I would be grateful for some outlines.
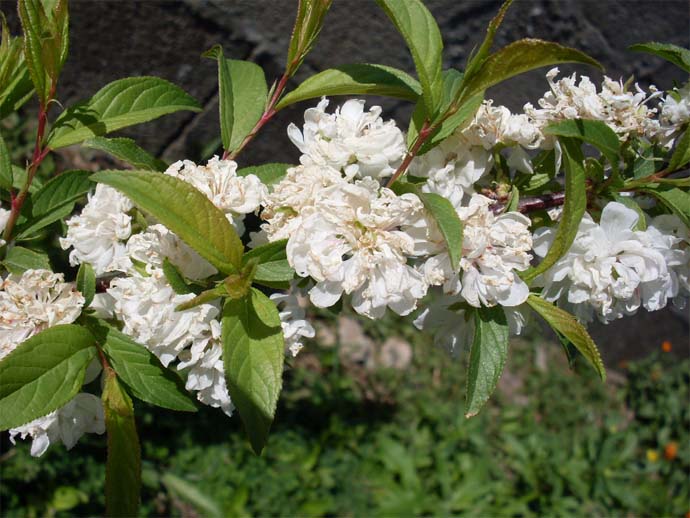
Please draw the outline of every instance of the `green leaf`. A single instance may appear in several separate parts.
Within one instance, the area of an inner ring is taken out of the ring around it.
[[[162,481],[170,493],[181,499],[190,503],[199,511],[201,516],[212,518],[222,518],[226,516],[222,511],[218,503],[212,498],[198,489],[198,488],[185,480],[170,473],[165,473],[162,478]]]
[[[496,32],[500,26],[506,13],[512,2],[512,0],[506,0],[501,7],[496,15],[491,21],[487,29],[485,38],[482,43],[477,52],[470,56],[467,66],[465,68],[466,77],[472,77],[479,69],[489,55],[491,48],[493,44]]]
[[[298,9],[288,49],[286,68],[286,75],[290,77],[293,75],[302,63],[305,57],[311,50],[320,32],[323,25],[324,18],[332,3],[332,0],[299,0],[298,5]]]
[[[686,165],[690,160],[690,129],[686,129],[682,137],[678,139],[675,149],[671,157],[668,168],[669,171],[675,171]]]
[[[283,239],[264,244],[256,247],[246,252],[243,257],[243,264],[247,264],[250,259],[256,259],[258,264],[281,260],[287,258],[286,251],[287,239]]]
[[[84,328],[71,324],[51,327],[26,340],[0,361],[0,431],[20,426],[45,415],[63,406],[73,398],[82,386],[87,365],[96,354],[94,337]]]
[[[75,202],[87,193],[94,186],[89,179],[92,172],[83,170],[72,170],[64,172],[53,178],[43,185],[32,197],[32,218],[39,218],[45,216],[58,209],[67,205],[73,207]]]
[[[184,181],[164,174],[144,171],[123,171],[111,170],[95,173],[91,178],[95,181],[104,183],[121,191],[145,212],[150,214],[177,235],[224,274],[234,273],[240,265],[243,246],[235,230],[227,220],[223,212],[212,204],[206,196]]]
[[[324,96],[349,95],[377,95],[415,101],[419,98],[421,91],[420,83],[403,71],[395,68],[377,64],[347,64],[323,71],[308,78],[297,87],[284,96],[276,106],[277,111],[297,102]]]
[[[141,456],[139,440],[136,428],[133,405],[131,399],[120,384],[114,371],[108,368],[105,372],[105,381],[102,394],[107,434],[107,455],[105,488],[106,510],[106,517],[133,517],[139,515],[141,480]]]
[[[533,69],[556,64],[572,62],[587,64],[602,68],[598,62],[581,51],[562,46],[558,44],[535,39],[523,39],[510,44],[496,52],[487,58],[477,73],[466,83],[463,95],[463,100],[468,99],[505,80]]]
[[[0,12],[0,17],[2,36],[0,43],[0,119],[4,118],[18,109],[33,96],[33,86],[24,57],[24,38],[11,37],[5,16]]]
[[[554,240],[547,254],[538,266],[525,272],[522,276],[527,283],[553,266],[570,248],[577,234],[580,222],[585,212],[587,203],[585,176],[585,171],[583,166],[584,158],[578,141],[568,137],[561,137],[559,140],[561,144],[563,155],[563,162],[565,169],[565,201],[559,223]]]
[[[18,226],[17,230],[17,234],[15,238],[17,241],[32,240],[35,238],[38,231],[57,221],[65,218],[71,214],[73,209],[73,203],[71,204],[63,205],[56,208],[53,211],[43,215],[40,215],[36,218],[33,217],[23,224]]]
[[[259,454],[265,446],[281,389],[284,354],[284,342],[278,310],[271,300],[256,289],[252,289],[250,295],[241,299],[227,300],[224,307],[222,320],[223,352],[226,380],[231,397],[240,414],[254,451]],[[261,308],[262,317],[258,316],[256,308]]]
[[[484,94],[481,93],[463,102],[456,111],[446,118],[438,127],[427,141],[422,146],[418,155],[422,155],[435,147],[448,137],[460,126],[469,119],[473,117],[484,100]],[[407,143],[410,148],[418,134],[420,128],[428,116],[422,103],[418,103],[413,114],[408,131]]]
[[[481,307],[474,311],[475,329],[473,343],[471,347],[468,371],[467,398],[465,417],[469,418],[476,415],[492,394],[497,384],[503,370],[506,361],[508,350],[509,329],[504,312],[500,306],[489,308]]]
[[[558,333],[566,337],[582,354],[597,372],[603,381],[606,379],[606,375],[605,368],[596,345],[583,326],[576,320],[574,316],[538,296],[531,293],[526,302]]]
[[[643,189],[639,191],[650,194],[657,198],[660,202],[679,217],[687,227],[690,227],[690,193],[687,192],[677,187],[662,185],[650,185],[650,187]]]
[[[42,269],[51,270],[51,266],[47,255],[19,246],[15,246],[7,251],[3,264],[9,272],[15,274],[20,274],[29,269]]]
[[[103,351],[106,355],[110,364],[119,378],[127,387],[130,393],[141,400],[160,407],[178,411],[197,412],[197,407],[194,399],[185,388],[182,379],[172,370],[163,366],[159,360],[144,346],[134,341],[126,335],[102,321],[96,321],[91,324],[96,327],[95,331],[102,343]]]
[[[519,202],[520,194],[518,186],[513,185],[511,189],[509,200],[505,208],[505,212],[511,212],[518,211],[519,207]]]
[[[542,131],[547,134],[578,139],[594,146],[601,152],[611,165],[614,171],[618,171],[618,165],[620,149],[620,142],[615,132],[602,121],[592,120],[575,119],[571,120],[566,120],[550,124]]]
[[[45,61],[54,58],[53,48],[56,44],[54,32],[54,25],[46,13],[40,0],[18,0],[18,11],[24,34],[24,53],[29,73],[41,103],[45,105],[50,97],[51,79],[48,70],[55,67],[56,63],[49,63]]]
[[[161,160],[157,159],[146,151],[137,145],[134,140],[127,138],[116,138],[94,137],[83,142],[81,146],[102,151],[138,169],[142,169],[156,171],[165,171],[167,168],[167,164]]]
[[[216,46],[204,55],[218,60],[220,126],[223,146],[226,151],[234,151],[238,149],[246,137],[252,130],[263,114],[266,105],[268,88],[266,82],[264,73],[261,67],[252,62],[228,59],[224,57],[222,47]]]
[[[95,295],[96,287],[96,279],[94,271],[92,267],[89,263],[82,263],[79,267],[76,279],[76,284],[77,290],[85,297],[84,307],[88,307],[91,303]]]
[[[58,117],[47,140],[47,146],[52,149],[56,149],[74,144],[130,126],[150,121],[159,117],[182,110],[199,112],[201,108],[197,101],[181,89],[168,81],[154,77],[132,77],[114,81],[101,89],[89,100],[67,109]]]
[[[252,174],[258,177],[264,185],[270,185],[279,181],[285,176],[288,168],[294,167],[294,164],[274,163],[270,163],[261,165],[242,168],[237,170],[237,174],[240,176],[247,176]]]
[[[293,280],[295,272],[286,259],[282,260],[268,262],[257,265],[256,271],[253,280],[264,285],[268,284],[269,286]]]
[[[422,89],[422,94],[427,113],[435,115],[441,104],[443,87],[442,70],[442,56],[443,44],[441,34],[436,21],[421,0],[376,0],[380,7],[384,10],[404,39],[411,53]]]
[[[195,293],[187,283],[184,277],[176,266],[166,257],[163,262],[162,269],[167,280],[173,289],[177,294],[184,294]]]
[[[2,136],[0,134],[0,188],[10,191],[13,186],[13,174],[9,151]]]
[[[690,73],[690,50],[671,44],[655,42],[649,42],[647,43],[635,44],[629,47],[630,50],[652,54],[672,63],[689,73]]]
[[[423,192],[414,184],[401,182],[397,182],[393,185],[393,189],[397,194],[410,193],[417,195],[437,224],[446,244],[448,251],[451,263],[454,269],[458,267],[462,256],[463,234],[463,226],[455,209],[448,199],[434,193],[427,193]]]

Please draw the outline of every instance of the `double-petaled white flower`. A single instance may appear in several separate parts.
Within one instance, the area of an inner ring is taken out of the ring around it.
[[[131,217],[128,213],[133,207],[131,201],[116,190],[104,184],[98,184],[94,192],[89,194],[88,201],[79,215],[75,215],[65,222],[68,228],[66,236],[60,239],[60,244],[63,249],[73,248],[69,255],[70,265],[75,266],[84,262],[91,264],[97,276],[110,270],[114,262],[125,256],[125,241],[131,236]]]
[[[126,255],[116,261],[111,268],[132,274],[137,272],[136,264],[142,265],[150,275],[156,269],[161,269],[166,258],[186,277],[193,280],[200,280],[215,274],[217,270],[177,236],[163,225],[156,224],[148,227],[145,232],[133,235],[126,244]]]
[[[365,100],[348,100],[331,115],[325,111],[329,103],[324,97],[316,107],[305,111],[305,123],[301,132],[295,124],[288,126],[288,137],[303,154],[300,160],[302,164],[326,165],[341,171],[348,177],[366,177],[383,178],[392,175],[406,153],[406,148],[402,133],[393,120],[385,122],[380,118],[381,110],[380,106],[373,106],[368,112],[364,111]]]
[[[0,206],[0,235],[1,237],[4,231],[10,216],[11,211],[5,209]],[[5,245],[6,241],[0,237],[0,247],[1,246]]]
[[[594,83],[586,76],[581,76],[579,83],[577,83],[575,74],[555,81],[560,69],[554,67],[546,75],[551,90],[538,101],[540,108],[535,108],[529,103],[525,105],[524,111],[537,126],[545,125],[551,122],[578,118],[604,121],[624,141],[631,135],[643,136],[655,134],[658,130],[658,122],[654,118],[657,110],[648,108],[646,103],[659,95],[654,87],[650,88],[651,94],[647,94],[636,84],[634,92],[630,92],[622,82],[605,77],[599,92]]]
[[[20,343],[43,330],[55,325],[72,323],[80,316],[85,299],[75,288],[73,283],[65,283],[63,274],[57,274],[47,270],[28,270],[20,275],[11,274],[0,283],[0,360],[17,347]]]
[[[29,437],[33,439],[30,451],[32,456],[37,457],[42,456],[51,444],[60,439],[69,451],[85,433],[104,434],[105,426],[103,406],[99,397],[86,393],[79,393],[63,407],[22,426],[9,430],[10,440],[15,445],[17,435],[22,439]]]
[[[523,304],[529,293],[529,289],[517,273],[528,269],[531,258],[532,239],[529,230],[530,220],[525,216],[515,211],[496,216],[490,209],[491,200],[479,194],[474,194],[468,205],[457,210],[464,227],[462,259],[458,265],[453,265],[440,235],[433,222],[427,223],[432,232],[426,238],[436,245],[436,251],[421,267],[428,284],[443,286],[443,292],[452,295],[459,294],[471,306],[493,306],[497,304],[511,307]]]
[[[339,183],[325,189],[313,207],[305,210],[300,224],[289,237],[287,252],[289,262],[299,276],[312,278],[316,283],[309,293],[312,303],[319,307],[328,307],[336,303],[344,293],[352,295],[352,305],[357,312],[372,318],[382,317],[387,306],[400,315],[409,314],[416,306],[416,301],[425,294],[427,286],[422,275],[406,263],[407,259],[414,254],[415,246],[413,238],[399,229],[414,219],[423,209],[421,202],[415,195],[407,194],[397,197],[390,189],[380,188],[375,180],[360,180],[354,184]]]
[[[662,253],[651,244],[653,236],[634,230],[639,217],[637,212],[618,202],[611,202],[604,207],[599,224],[586,214],[581,223],[575,241],[567,253],[551,268],[540,277],[539,281],[543,286],[542,296],[547,300],[556,301],[567,306],[583,321],[588,322],[595,315],[604,323],[636,312],[641,305],[650,310],[658,309],[666,304],[666,299],[673,294],[666,261]],[[545,256],[556,232],[551,228],[540,228],[535,233],[535,252],[541,257]]]
[[[279,309],[279,312],[286,350],[294,357],[298,354],[303,347],[303,338],[313,338],[315,335],[315,329],[306,318],[306,313],[300,302],[298,295],[302,295],[294,282],[289,291],[270,295],[270,299],[274,302]]]

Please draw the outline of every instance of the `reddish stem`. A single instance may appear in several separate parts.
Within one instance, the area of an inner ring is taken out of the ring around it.
[[[387,182],[386,187],[391,187],[396,180],[405,173],[412,161],[416,156],[419,150],[429,137],[435,128],[431,126],[428,120],[425,121],[418,134],[412,147],[408,151],[403,161],[395,172]]]
[[[3,236],[5,241],[9,241],[27,196],[30,187],[39,166],[50,150],[49,148],[43,148],[43,142],[47,121],[48,106],[54,95],[56,86],[53,82],[47,101],[39,104],[38,125],[34,150],[32,155],[32,159],[27,168],[27,179],[17,195],[12,194],[11,199],[11,212],[6,225]]]
[[[281,78],[275,89],[271,98],[268,103],[264,112],[259,120],[248,135],[244,139],[238,148],[232,152],[225,150],[223,156],[223,160],[227,159],[234,160],[239,154],[264,126],[277,112],[275,107],[283,92],[284,91],[290,76],[287,70]]]

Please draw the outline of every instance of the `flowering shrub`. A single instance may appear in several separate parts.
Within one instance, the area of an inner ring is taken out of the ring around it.
[[[109,515],[137,514],[141,463],[131,396],[171,410],[194,412],[199,403],[240,415],[256,453],[265,446],[280,392],[285,355],[295,356],[314,333],[302,302],[324,309],[347,303],[363,318],[377,319],[393,311],[455,353],[468,351],[466,417],[476,415],[492,394],[505,363],[509,334],[519,334],[536,312],[605,379],[602,360],[584,325],[596,318],[603,322],[685,301],[690,293],[690,180],[682,170],[690,160],[690,87],[648,91],[606,78],[599,88],[585,76],[560,78],[557,67],[547,73],[549,92],[518,115],[484,98],[487,88],[525,71],[566,62],[600,65],[582,52],[537,39],[520,40],[492,53],[493,38],[511,1],[505,3],[463,71],[442,70],[442,39],[436,23],[420,0],[377,0],[409,45],[418,79],[386,65],[353,64],[319,72],[288,92],[287,85],[316,41],[331,0],[300,0],[284,75],[269,89],[260,66],[226,58],[218,47],[205,54],[218,62],[221,136],[225,153],[204,165],[185,160],[167,166],[129,140],[102,135],[179,110],[199,110],[198,103],[178,87],[155,77],[127,78],[110,83],[89,99],[52,118],[60,70],[68,54],[68,10],[66,0],[18,0],[24,36],[12,39],[3,23],[0,115],[7,116],[35,94],[40,102],[35,150],[25,170],[13,165],[6,145],[0,138],[0,187],[8,208],[1,209],[5,274],[0,295],[0,423],[13,439],[32,438],[32,454],[40,455],[58,438],[70,449],[83,433],[108,433],[106,496]],[[306,110],[302,127],[291,123],[287,134],[301,153],[300,163],[238,167],[239,154],[279,110],[299,101],[320,98],[316,107]],[[100,149],[133,166],[131,170],[66,171],[40,185],[35,173],[51,151],[74,144]],[[350,100],[331,110],[326,96],[369,94],[397,97],[416,104],[406,133],[362,100]],[[690,50],[652,42],[636,46],[690,71]],[[100,376],[102,405],[86,386]],[[245,228],[246,214],[260,215],[259,229]],[[64,253],[74,270],[52,271]],[[51,229],[59,229],[60,240],[51,240]]]

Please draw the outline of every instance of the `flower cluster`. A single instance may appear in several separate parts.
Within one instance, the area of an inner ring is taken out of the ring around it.
[[[413,315],[413,325],[434,335],[435,342],[456,353],[473,339],[475,308],[501,308],[513,334],[522,332],[530,289],[524,273],[546,256],[557,235],[555,223],[547,218],[533,220],[508,201],[511,181],[529,187],[540,159],[552,155],[552,181],[561,169],[561,150],[557,139],[544,130],[549,123],[570,119],[602,120],[625,142],[641,141],[669,148],[690,119],[690,89],[687,85],[664,96],[651,87],[649,94],[605,77],[600,89],[588,77],[556,79],[558,68],[546,74],[550,90],[534,106],[527,104],[520,115],[486,100],[469,120],[438,145],[410,161],[407,190],[388,185],[407,154],[404,136],[394,121],[383,121],[378,105],[367,110],[363,100],[349,100],[329,114],[326,98],[305,112],[303,127],[291,123],[287,134],[302,154],[298,165],[289,168],[280,180],[267,186],[254,174],[243,175],[236,161],[214,157],[202,166],[187,160],[174,163],[163,173],[186,182],[205,195],[243,236],[246,214],[259,216],[260,228],[251,228],[249,247],[285,241],[285,256],[295,275],[288,291],[275,291],[270,296],[280,316],[286,354],[295,356],[315,334],[305,305],[326,308],[342,301],[362,316],[378,320],[389,310],[400,316]],[[227,388],[222,353],[220,301],[210,299],[191,306],[196,293],[175,291],[165,267],[171,267],[200,290],[222,280],[220,272],[167,227],[140,212],[127,197],[110,187],[99,183],[80,212],[66,221],[67,233],[60,241],[73,267],[88,262],[98,277],[109,279],[107,288],[90,305],[91,314],[107,320],[155,355],[164,366],[186,372],[186,387],[199,401],[232,415],[234,407]],[[646,203],[652,218],[622,202],[593,198],[568,251],[535,279],[531,288],[540,288],[542,298],[566,308],[582,322],[608,322],[640,310],[656,311],[672,301],[681,304],[690,294],[690,233],[681,220]],[[85,298],[58,274],[43,270],[32,270],[7,276],[0,287],[0,360],[25,340],[49,326],[74,322],[81,313]],[[58,437],[70,448],[84,432],[103,433],[103,414],[93,395],[80,393],[64,407],[11,431],[11,439],[33,437],[32,454],[40,456]],[[455,251],[428,200],[447,199],[448,210],[462,225],[462,245]],[[0,228],[4,225],[10,212],[0,209]],[[98,366],[91,368],[87,381],[98,375]]]

